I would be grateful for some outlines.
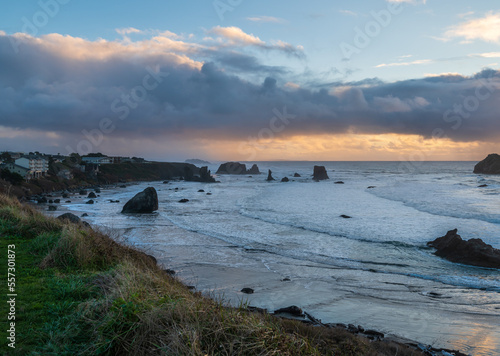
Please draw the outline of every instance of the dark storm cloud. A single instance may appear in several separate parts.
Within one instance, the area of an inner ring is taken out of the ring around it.
[[[64,46],[55,47],[47,45],[44,39],[23,38],[18,54],[14,52],[8,36],[0,34],[0,126],[60,133],[79,136],[82,130],[98,129],[103,118],[109,118],[116,128],[112,133],[115,137],[166,139],[170,136],[196,138],[244,139],[267,127],[276,110],[284,109],[296,118],[279,135],[357,132],[415,134],[429,137],[437,133],[458,141],[491,140],[500,135],[499,117],[500,75],[497,71],[485,70],[472,77],[444,76],[388,83],[373,79],[352,83],[332,83],[327,87],[319,85],[310,89],[287,85],[288,68],[262,65],[257,59],[247,55],[222,51],[200,67],[191,59],[196,57],[196,53],[173,54],[166,51],[122,50],[109,49],[110,53],[101,56],[89,49],[84,55],[74,55]],[[149,87],[157,70],[166,74],[154,89],[144,91],[144,79]],[[77,50],[89,45],[85,40],[65,39]],[[259,77],[259,82],[251,82],[244,79],[249,72]],[[146,93],[138,102],[130,99],[135,89],[135,94]]]

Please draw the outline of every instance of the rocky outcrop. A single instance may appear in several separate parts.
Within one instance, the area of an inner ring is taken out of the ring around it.
[[[281,182],[289,182],[289,178],[287,177],[285,177],[281,179]]]
[[[80,218],[77,216],[71,213],[65,213],[65,214],[58,216],[57,219],[61,220],[65,220],[70,222],[73,223],[78,223],[80,222]]]
[[[211,173],[207,166],[203,166],[205,167],[200,168],[199,175],[199,181],[202,182],[212,183],[216,181],[215,180],[211,175]]]
[[[453,262],[482,267],[496,268],[500,268],[500,251],[485,243],[480,239],[463,240],[460,235],[457,234],[457,229],[448,231],[446,235],[426,244],[437,249],[435,255],[442,257],[452,262]]]
[[[276,180],[272,177],[272,171],[270,170],[268,170],[268,176],[266,180],[268,181],[272,181]]]
[[[260,172],[258,167],[257,164],[253,164],[251,168],[246,172],[249,174],[253,174],[253,175],[262,173]]]
[[[216,173],[217,174],[231,174],[236,175],[243,174],[247,174],[247,172],[246,165],[238,162],[229,162],[221,164]]]
[[[126,203],[122,210],[122,213],[151,213],[154,211],[158,210],[158,198],[156,190],[152,187],[148,187],[143,191],[137,194],[131,199]]]
[[[324,166],[314,166],[313,177],[314,181],[315,179],[316,181],[329,179],[326,170]]]
[[[295,178],[300,177],[301,177],[301,175],[297,173],[294,173],[293,177],[297,177]]]
[[[217,174],[230,174],[234,175],[253,174],[260,174],[259,167],[255,164],[253,165],[250,170],[246,170],[246,165],[238,162],[229,162],[221,164],[216,173]]]
[[[96,195],[94,192],[90,192],[87,197],[88,198],[94,199],[98,197]]]
[[[479,174],[500,174],[500,155],[496,154],[490,154],[483,160],[477,164],[474,168],[474,173]]]

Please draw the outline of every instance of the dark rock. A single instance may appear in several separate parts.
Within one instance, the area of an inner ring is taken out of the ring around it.
[[[156,190],[152,187],[148,187],[143,191],[137,194],[131,199],[126,203],[122,210],[122,213],[151,213],[154,211],[158,210],[158,198]]]
[[[87,197],[87,198],[91,199],[90,198],[94,199],[98,197],[96,195],[94,192],[90,192]]]
[[[276,180],[272,177],[272,171],[270,170],[268,170],[268,174],[267,181],[272,181]]]
[[[248,306],[247,309],[250,312],[254,312],[264,314],[268,314],[268,310],[266,309],[252,306]]]
[[[48,202],[46,198],[45,197],[41,197],[37,199],[37,203],[39,204],[43,204]]]
[[[346,215],[342,214],[342,215],[339,216],[346,219],[348,219],[353,218],[350,216]]]
[[[163,181],[163,184],[169,184],[169,181]]]
[[[367,189],[373,189],[377,187],[374,186],[371,186],[367,187]]]
[[[201,182],[214,183],[215,181],[215,180],[211,175],[211,171],[207,169],[209,168],[205,166],[203,167],[201,167],[199,171],[199,178],[195,177],[197,179],[194,179]]]
[[[338,181],[334,182],[334,184],[344,184],[344,182],[342,181]]]
[[[360,325],[357,326],[359,332],[363,332],[366,330]]]
[[[66,200],[68,201],[64,201],[67,203],[71,203],[71,200]]]
[[[48,202],[49,204],[53,204],[54,203],[53,200],[49,200]]]
[[[479,174],[500,174],[500,155],[496,154],[490,154],[483,160],[477,164],[474,168],[474,173]]]
[[[383,339],[385,335],[383,333],[373,330],[369,329],[364,331],[363,330],[363,334],[372,336]]]
[[[167,269],[163,270],[166,271],[164,272],[171,276],[174,276],[176,273],[177,272],[171,269]]]
[[[208,192],[210,193],[205,194],[208,195],[212,195],[212,193]]]
[[[253,294],[254,292],[255,291],[251,288],[244,288],[240,291],[243,293],[248,294]]]
[[[205,192],[203,189],[201,189],[197,191],[200,193]]]
[[[100,188],[96,188],[94,189],[95,193],[100,194],[101,192]]]
[[[80,216],[82,217],[88,217],[88,215],[89,214],[85,213]]]
[[[281,179],[281,182],[289,182],[289,178],[285,177]]]
[[[228,162],[220,165],[219,169],[217,170],[216,174],[231,174],[236,175],[243,174],[247,174],[247,172],[246,165],[238,162]]]
[[[358,333],[359,331],[357,326],[356,328],[356,326],[352,324],[348,324],[347,329],[348,331],[354,333]]]
[[[62,196],[62,198],[69,198],[69,195],[67,193],[63,193]]]
[[[500,269],[500,251],[485,243],[480,239],[471,239],[467,241],[462,239],[460,235],[457,234],[457,229],[448,231],[446,235],[426,244],[437,249],[435,255],[442,257],[452,262],[482,267],[495,268]]]
[[[84,204],[94,204],[94,202],[91,198],[90,200],[89,200]]]
[[[301,177],[301,175],[297,173],[294,173],[293,177],[297,177],[295,178],[300,177]]]
[[[183,179],[186,181],[193,181],[194,179],[194,173],[191,167],[187,166],[185,166],[184,169]]]
[[[313,177],[314,181],[315,179],[316,181],[329,179],[326,170],[324,166],[314,166]]]
[[[58,216],[57,219],[64,220],[66,220],[72,223],[78,223],[80,222],[80,218],[77,216],[71,213],[65,213],[65,214]]]
[[[189,199],[182,199],[177,202],[181,203],[184,203],[189,202]]]
[[[55,199],[54,202],[55,203],[59,204],[60,203],[60,199]]]
[[[292,280],[288,277],[286,277],[281,280],[282,281],[287,282],[285,281],[290,281]]]
[[[48,207],[48,211],[56,211],[57,209],[57,207],[52,205]]]
[[[109,202],[112,203],[118,203],[121,201],[117,200],[114,200],[110,199]]]
[[[119,188],[127,188],[127,186],[125,185],[120,185]]]
[[[285,308],[281,308],[277,310],[274,311],[274,314],[289,314],[294,316],[303,317],[304,315],[302,309],[297,306],[293,305]]]
[[[82,189],[82,190],[79,191],[79,194],[82,195],[86,195],[87,193],[87,191]]]
[[[478,186],[480,188],[488,187],[488,185],[487,184],[483,184]]]
[[[258,164],[253,164],[251,168],[247,172],[247,174],[251,174],[256,175],[254,174],[259,174],[261,173],[257,165]]]
[[[188,290],[194,290],[197,288],[195,286],[189,285],[187,286]]]

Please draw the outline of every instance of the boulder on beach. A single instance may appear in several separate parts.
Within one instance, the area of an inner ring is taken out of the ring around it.
[[[57,209],[57,207],[52,205],[48,207],[48,211],[56,211]]]
[[[93,199],[97,198],[96,194],[94,192],[90,192],[87,197],[87,198],[92,199]]]
[[[274,311],[274,314],[288,314],[299,317],[303,317],[304,315],[303,311],[300,307],[293,305],[285,308],[281,308]]]
[[[219,169],[217,170],[216,174],[231,174],[236,175],[243,174],[247,174],[247,172],[246,165],[238,162],[228,162],[220,165]]]
[[[94,204],[94,200],[90,199],[91,200],[89,200],[84,204]]]
[[[281,179],[281,182],[289,182],[289,178],[287,177],[285,177]]]
[[[257,165],[258,164],[253,164],[251,168],[247,172],[247,174],[260,174],[260,171]]]
[[[57,217],[57,219],[61,220],[65,220],[70,222],[73,223],[78,223],[80,222],[80,218],[77,216],[71,213],[66,213]]]
[[[496,154],[489,154],[486,158],[477,164],[474,168],[474,173],[479,174],[500,174],[500,155]]]
[[[297,173],[294,173],[293,177],[297,177],[295,178],[301,177],[301,175]]]
[[[137,194],[125,204],[122,210],[122,213],[151,213],[158,210],[158,198],[156,190],[152,187],[148,187],[141,192]]]
[[[482,267],[495,268],[500,269],[500,250],[496,249],[482,241],[481,239],[471,239],[467,241],[462,239],[460,235],[457,234],[458,230],[454,229],[455,230],[448,231],[446,235],[435,240],[427,243],[428,246],[436,248],[435,255],[442,257],[452,262]]]
[[[276,180],[272,177],[272,171],[270,170],[268,170],[268,176],[266,180],[268,181],[272,181]]]
[[[327,176],[326,168],[323,166],[314,166],[313,177],[314,181],[315,179],[316,181],[329,179],[328,174]]]
[[[241,289],[241,292],[247,294],[253,294],[254,292],[255,291],[251,288],[246,287],[246,288]]]

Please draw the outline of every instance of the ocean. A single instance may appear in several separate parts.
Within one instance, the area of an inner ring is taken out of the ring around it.
[[[83,197],[73,196],[71,204],[63,204],[55,216],[66,210],[90,215],[84,220],[112,234],[122,242],[133,245],[153,255],[167,268],[177,271],[177,276],[200,291],[234,305],[245,303],[271,310],[296,304],[324,322],[351,323],[434,346],[460,350],[475,355],[500,355],[500,271],[451,263],[434,255],[425,244],[455,228],[464,239],[478,238],[500,249],[500,176],[485,176],[472,174],[475,162],[420,162],[408,166],[399,162],[249,162],[246,166],[257,163],[263,174],[250,176],[217,176],[218,184],[171,181],[133,184],[125,188],[103,189],[95,205],[87,205]],[[125,202],[148,186],[156,187],[159,197],[159,211],[151,215],[124,215],[119,213]],[[311,177],[314,165],[324,165],[330,177],[328,181],[314,182]],[[275,182],[266,182],[267,169],[272,169]],[[244,287],[254,288],[255,294],[247,295],[239,291]],[[219,164],[208,166],[215,173]],[[110,203],[107,199],[120,200],[120,204]],[[286,175],[291,182],[279,182]],[[188,203],[179,203],[179,199],[189,199]],[[293,178],[295,172],[302,177]]]

